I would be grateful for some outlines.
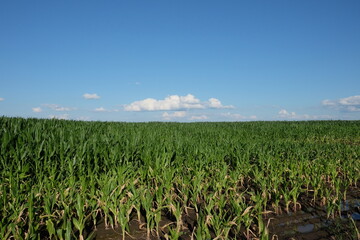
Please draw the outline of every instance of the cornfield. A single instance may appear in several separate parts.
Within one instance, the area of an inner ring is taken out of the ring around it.
[[[130,223],[136,221],[148,239],[267,239],[273,237],[268,229],[268,215],[300,211],[304,205],[324,207],[328,218],[335,218],[339,215],[341,202],[345,200],[349,189],[357,189],[360,183],[360,121],[242,122],[167,123],[163,122],[135,123],[109,122],[87,122],[63,120],[29,119],[0,117],[0,239],[93,239],[100,221],[108,228],[117,228],[121,230],[120,236],[124,239],[132,235]]]

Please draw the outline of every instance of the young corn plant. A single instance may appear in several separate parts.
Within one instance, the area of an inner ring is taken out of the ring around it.
[[[77,201],[75,207],[77,215],[77,217],[73,217],[72,220],[73,223],[75,227],[79,232],[79,238],[80,240],[84,240],[84,236],[83,233],[85,226],[86,221],[84,209],[84,199],[79,195],[77,195]]]
[[[203,215],[204,214],[200,214],[198,219],[198,223],[195,230],[195,239],[204,240],[210,239],[212,238],[210,233],[206,219]]]
[[[170,206],[169,206],[171,213],[175,216],[176,220],[176,228],[174,229],[176,234],[174,236],[176,235],[177,237],[177,238],[181,236],[182,232],[181,231],[183,225],[182,218],[182,206],[181,208],[180,203],[176,203],[175,205],[171,203],[170,202]]]
[[[145,190],[145,192],[140,196],[142,208],[144,209],[146,218],[146,225],[147,239],[150,239],[151,235],[151,231],[154,229],[155,225],[155,221],[154,217],[155,217],[153,206],[153,197],[149,190]]]

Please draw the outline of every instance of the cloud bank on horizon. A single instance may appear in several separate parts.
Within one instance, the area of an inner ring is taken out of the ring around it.
[[[289,111],[284,108],[273,106],[274,117],[271,119],[261,119],[256,115],[244,115],[240,114],[234,105],[223,105],[219,99],[211,97],[206,101],[202,101],[192,94],[188,94],[183,96],[179,95],[170,95],[162,99],[147,98],[142,100],[135,101],[128,104],[122,104],[120,108],[116,108],[110,109],[102,107],[96,107],[91,110],[87,109],[88,112],[102,113],[129,112],[161,112],[155,115],[155,119],[165,121],[246,121],[269,120],[329,120],[338,118],[328,114],[321,114],[313,115],[305,113],[300,115],[293,111]],[[33,107],[32,110],[35,113],[48,113],[47,118],[84,120],[93,120],[87,116],[81,116],[74,119],[68,112],[75,112],[80,109],[76,107],[66,107],[56,104],[42,104],[41,107]],[[332,108],[340,112],[356,112],[360,111],[360,95],[357,95],[333,100],[326,99],[321,101],[322,109]],[[86,99],[97,99],[101,98],[96,94],[88,94],[86,98],[84,93],[83,97]],[[218,110],[228,110],[225,112],[215,112]],[[57,112],[67,112],[62,114],[53,114]],[[276,113],[277,108],[281,108]]]

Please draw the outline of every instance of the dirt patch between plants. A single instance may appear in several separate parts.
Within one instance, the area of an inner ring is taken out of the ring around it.
[[[347,200],[342,202],[341,207],[333,217],[327,217],[326,209],[316,204],[310,204],[309,199],[305,198],[300,199],[301,209],[295,212],[284,213],[280,214],[271,213],[264,216],[264,221],[268,228],[269,234],[269,239],[304,240],[357,239],[360,231],[360,189],[356,188],[348,189]],[[106,228],[104,222],[99,223],[95,231],[94,239],[99,240],[111,240],[120,239],[131,240],[136,239],[143,240],[147,240],[147,231],[145,222],[145,218],[142,217],[139,223],[135,214],[129,224],[129,232],[123,239],[121,227]],[[183,223],[182,234],[179,239],[185,240],[196,239],[193,233],[197,223],[197,213],[192,209],[188,209],[188,214],[182,218]],[[150,239],[154,240],[159,239],[165,239],[169,232],[167,227],[175,227],[176,223],[174,219],[170,219],[166,214],[163,214],[158,233],[155,231],[150,232]],[[239,236],[232,236],[231,239],[247,239],[245,232]],[[217,237],[212,232],[212,238]]]
[[[310,204],[310,200],[305,201],[305,198],[301,199],[301,210],[296,212],[285,213],[278,215],[273,214],[266,216],[268,223],[270,238],[276,239],[309,240],[349,239],[358,239],[360,230],[360,189],[352,187],[348,190],[347,199],[341,203],[340,208],[332,217],[328,217],[324,207],[319,207],[319,204]]]

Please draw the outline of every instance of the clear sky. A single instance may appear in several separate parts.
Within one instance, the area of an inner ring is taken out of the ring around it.
[[[0,115],[43,118],[58,118],[84,120],[119,121],[237,121],[270,120],[355,119],[360,119],[360,0],[334,0],[268,1],[246,0],[242,1],[147,0],[98,1],[92,0],[33,1],[1,0],[0,5]]]

